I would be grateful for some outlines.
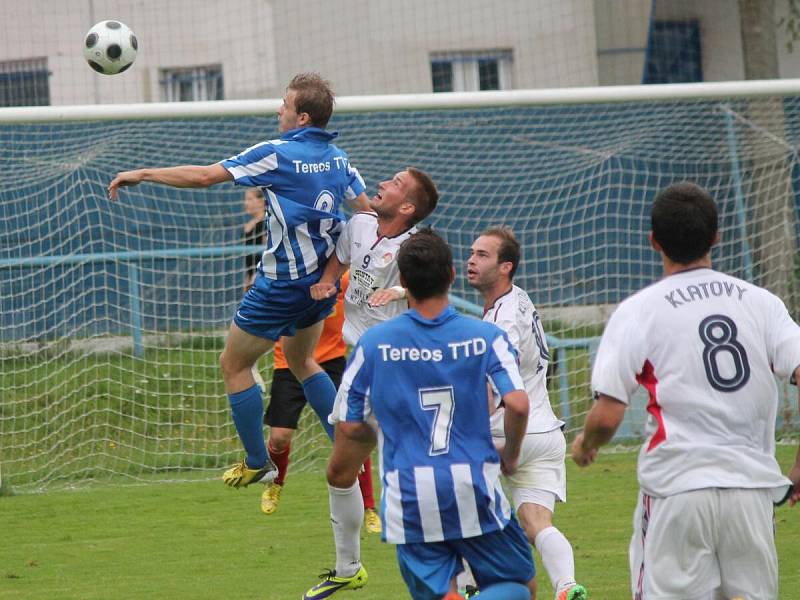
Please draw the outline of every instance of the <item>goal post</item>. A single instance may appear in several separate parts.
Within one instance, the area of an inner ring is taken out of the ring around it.
[[[105,188],[116,172],[139,167],[213,163],[257,142],[277,136],[277,100],[0,109],[0,145],[4,150],[5,175],[0,181],[0,453],[4,482],[24,491],[107,481],[178,480],[213,477],[241,456],[217,362],[227,326],[243,291],[242,189],[227,184],[200,190],[146,184],[123,189],[115,204],[106,199]],[[612,309],[622,298],[659,278],[660,262],[647,245],[649,207],[656,192],[671,182],[690,179],[706,187],[719,202],[723,238],[712,257],[719,268],[773,289],[798,317],[797,261],[800,111],[800,80],[339,98],[331,127],[372,190],[398,170],[414,165],[429,173],[441,190],[440,206],[428,220],[452,245],[457,267],[454,300],[464,311],[478,312],[481,302],[464,278],[464,266],[472,240],[491,224],[510,225],[523,245],[523,260],[514,281],[529,292],[543,319],[556,367],[550,380],[551,402],[574,434],[590,404],[589,375],[595,344]],[[330,449],[311,411],[305,411],[293,448],[292,469],[321,469]],[[640,437],[646,413],[640,398],[627,416],[619,439]],[[784,396],[779,427],[795,431],[800,425],[795,405]],[[259,365],[268,385],[271,361],[268,357]]]

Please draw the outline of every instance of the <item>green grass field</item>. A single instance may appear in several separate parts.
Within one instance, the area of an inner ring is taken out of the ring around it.
[[[221,482],[90,487],[79,491],[62,491],[0,497],[0,599],[231,599],[298,600],[323,568],[333,566],[333,546],[327,511],[327,496],[323,473],[290,475],[279,511],[267,518],[258,511],[260,486],[237,491],[225,489]],[[588,587],[592,600],[620,600],[628,598],[627,547],[636,495],[635,452],[603,453],[598,463],[583,471],[569,463],[569,503],[557,508],[556,523],[574,544],[578,579]],[[336,598],[359,600],[408,598],[396,567],[393,548],[379,542],[377,536],[362,534],[362,557],[371,577],[366,589],[340,593]],[[781,574],[781,600],[795,600],[800,586],[800,510],[783,507],[777,510],[777,537]],[[779,462],[785,467],[794,459],[795,446],[779,446]],[[545,573],[540,571],[540,600],[553,598]]]

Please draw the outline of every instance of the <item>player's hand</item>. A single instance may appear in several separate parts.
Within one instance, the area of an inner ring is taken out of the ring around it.
[[[506,475],[511,475],[517,470],[519,462],[519,457],[506,457],[503,452],[501,455],[501,472]]]
[[[513,456],[514,457],[508,455],[504,442],[496,442],[495,440],[494,445],[501,459],[501,472],[506,475],[511,475],[517,470],[519,461],[519,455]]]
[[[393,302],[404,298],[404,294],[392,288],[386,289],[378,289],[371,295],[368,301],[369,306],[374,307],[380,307],[385,306]]]
[[[324,300],[336,295],[338,291],[335,284],[331,283],[320,282],[309,287],[312,299],[317,300]]]
[[[790,507],[791,507],[800,502],[800,464],[795,464],[788,474],[789,479],[793,482],[794,486],[789,496],[788,501]]]
[[[588,466],[594,462],[598,453],[597,449],[594,449],[586,451],[583,447],[583,441],[584,437],[582,432],[574,440],[572,446],[572,458],[576,464],[582,467]]]
[[[143,175],[142,170],[132,170],[134,171],[119,172],[111,182],[108,187],[108,198],[111,200],[116,200],[119,186],[131,186],[136,185],[142,181]]]

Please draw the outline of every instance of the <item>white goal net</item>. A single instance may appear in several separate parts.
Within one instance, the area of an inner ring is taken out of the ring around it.
[[[117,171],[144,165],[208,164],[275,134],[275,117],[230,115],[231,104],[218,103],[219,114],[190,118],[131,118],[63,120],[64,113],[0,113],[0,145],[4,150],[4,177],[0,179],[0,463],[4,482],[26,491],[104,480],[127,481],[213,477],[241,456],[217,362],[227,326],[243,291],[242,190],[226,184],[205,190],[179,190],[150,184],[124,189],[117,203],[106,200],[105,187]],[[647,99],[639,88],[596,89],[502,95],[453,97],[447,107],[433,96],[372,99],[342,98],[331,126],[373,192],[378,182],[410,164],[429,172],[441,190],[441,204],[429,221],[453,246],[458,269],[454,292],[461,307],[474,310],[479,299],[464,281],[464,265],[471,242],[487,226],[504,223],[516,231],[525,253],[515,282],[530,293],[542,316],[555,361],[550,388],[554,408],[567,421],[569,435],[579,427],[590,401],[589,372],[593,350],[610,310],[622,298],[658,278],[661,264],[647,245],[648,209],[656,192],[669,183],[689,179],[707,187],[720,204],[723,242],[713,253],[718,268],[773,289],[798,317],[797,206],[799,180],[797,137],[800,130],[800,83],[792,81],[742,85],[651,87]],[[305,412],[293,450],[292,469],[321,468],[330,448],[311,410]],[[629,412],[619,438],[639,438],[645,415],[641,402]],[[781,430],[796,430],[799,424],[793,397],[785,393],[779,423]],[[270,356],[260,363],[269,384]]]

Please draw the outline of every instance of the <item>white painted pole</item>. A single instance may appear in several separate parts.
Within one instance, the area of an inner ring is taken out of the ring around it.
[[[592,87],[523,90],[364,96],[338,97],[335,110],[340,113],[469,108],[513,106],[661,101],[688,99],[728,99],[740,97],[781,96],[800,95],[800,79],[781,79],[775,80]],[[280,99],[243,100],[159,103],[0,108],[0,123],[31,122],[93,121],[128,119],[177,119],[181,118],[261,115],[274,115],[281,103]]]

